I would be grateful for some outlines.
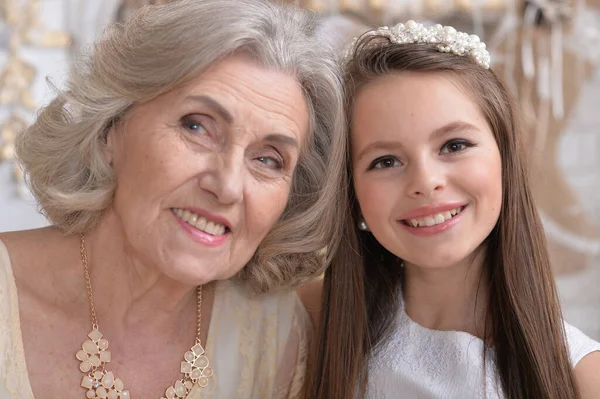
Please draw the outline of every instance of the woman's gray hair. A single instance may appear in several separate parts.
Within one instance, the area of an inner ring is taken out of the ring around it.
[[[293,287],[322,273],[339,238],[345,206],[344,202],[347,176],[344,172],[345,137],[344,102],[340,74],[334,53],[328,46],[318,41],[315,35],[318,24],[317,15],[290,5],[280,5],[264,0],[179,0],[167,4],[148,6],[139,10],[123,25],[117,24],[109,28],[90,54],[72,72],[66,86],[51,103],[42,109],[35,123],[17,138],[17,154],[26,172],[31,189],[48,219],[67,234],[86,232],[94,227],[112,202],[116,185],[114,173],[103,157],[106,133],[132,106],[152,99],[192,80],[211,65],[232,54],[242,52],[251,56],[263,66],[293,74],[303,89],[310,115],[310,131],[307,148],[302,154],[297,167],[288,204],[280,220],[261,244],[250,263],[238,275],[258,293]]]

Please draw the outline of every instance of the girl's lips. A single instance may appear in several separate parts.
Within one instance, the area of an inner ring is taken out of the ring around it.
[[[403,219],[402,223],[412,227],[430,227],[435,225],[440,224],[454,217],[464,210],[465,206],[461,206],[450,210],[433,214],[427,215],[423,217],[407,219]]]
[[[443,212],[450,211],[457,208],[463,207],[467,205],[465,202],[451,201],[446,202],[426,205],[413,210],[401,216],[401,220],[406,220],[418,218],[421,218]]]
[[[436,224],[432,226],[416,227],[407,224],[402,220],[398,221],[398,224],[408,231],[410,233],[414,235],[424,237],[436,235],[444,232],[457,225],[461,221],[463,216],[468,208],[465,205],[461,212],[457,213],[456,215],[449,219],[439,224]]]

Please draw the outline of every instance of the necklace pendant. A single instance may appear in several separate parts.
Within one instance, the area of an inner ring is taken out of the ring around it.
[[[165,392],[165,396],[161,397],[161,399],[165,399],[184,398],[190,393],[193,387],[193,383],[191,381],[184,379],[175,382],[175,384],[169,387]]]
[[[213,372],[208,359],[205,355],[205,350],[198,341],[190,350],[184,354],[184,361],[181,362],[181,373],[184,374],[184,378],[177,381],[165,391],[165,396],[160,399],[168,399],[185,398],[191,391],[195,385],[203,389],[209,385]]]
[[[80,370],[85,374],[82,379],[81,386],[86,389],[85,399],[130,399],[129,391],[124,389],[123,381],[115,377],[114,372],[106,370],[106,366],[111,360],[111,353],[108,349],[110,343],[96,327],[88,335],[89,339],[83,342],[82,349],[76,353],[76,357],[80,362]],[[171,399],[184,398],[191,392],[195,385],[201,388],[207,387],[213,376],[213,372],[203,347],[198,341],[191,349],[184,354],[184,361],[182,361],[180,370],[184,377],[176,382],[165,391],[165,395],[160,399]]]
[[[82,349],[77,352],[76,357],[80,362],[80,370],[87,374],[82,378],[81,387],[87,389],[85,398],[92,399],[130,399],[129,391],[124,389],[124,384],[120,379],[115,377],[111,371],[106,371],[105,365],[111,361],[111,352],[107,350],[109,345],[108,341],[96,327],[88,335],[89,339],[82,344]]]
[[[209,364],[209,360],[205,355],[205,351],[201,344],[198,341],[191,349],[191,350],[185,353],[183,362],[181,362],[181,372],[194,383],[201,387],[205,387],[208,385],[210,377],[213,375],[213,371]]]

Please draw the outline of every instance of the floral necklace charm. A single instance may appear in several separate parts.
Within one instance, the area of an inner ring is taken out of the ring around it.
[[[80,368],[82,372],[87,373],[82,379],[81,386],[87,390],[86,394],[86,398],[91,399],[99,398],[118,399],[130,398],[129,391],[124,389],[124,384],[120,379],[116,378],[111,371],[106,371],[106,363],[110,362],[111,356],[111,352],[107,350],[109,345],[108,341],[104,338],[102,334],[96,327],[88,335],[89,339],[82,344],[82,349],[77,352],[76,358],[81,361]]]

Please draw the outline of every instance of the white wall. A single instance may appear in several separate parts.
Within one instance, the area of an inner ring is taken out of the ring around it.
[[[14,182],[11,165],[2,162],[0,166],[0,231],[7,231],[39,227],[45,225],[46,221],[37,210],[35,202],[31,196],[24,198],[20,197]],[[50,76],[54,82],[59,84],[68,69],[66,49],[58,48],[23,48],[21,55],[23,59],[30,63],[38,70],[32,90],[32,95],[40,105],[48,101],[52,95],[45,81],[46,77]],[[44,0],[42,5],[40,18],[48,30],[61,30],[66,24],[64,10],[64,0]],[[7,56],[6,51],[1,51],[0,56],[0,67],[5,64]],[[8,110],[0,108],[0,119],[4,120]]]
[[[572,121],[564,134],[559,153],[559,161],[567,175],[569,181],[581,199],[582,205],[598,225],[600,225],[600,156],[600,115],[598,111],[598,104],[600,100],[600,69],[598,69],[590,82],[584,89]],[[591,266],[585,270],[558,278],[557,282],[562,302],[565,318],[569,322],[582,330],[593,338],[600,341],[600,269],[600,255]]]
[[[114,12],[118,0],[41,0],[40,18],[44,27],[50,31],[66,31],[72,34],[82,46],[90,43],[95,35],[99,34]],[[45,225],[46,221],[37,210],[32,197],[20,198],[17,193],[12,178],[12,171],[9,165],[5,163],[0,163],[0,231],[7,231],[34,228]],[[69,67],[69,56],[67,50],[63,48],[51,48],[29,47],[22,50],[22,58],[32,64],[38,70],[32,90],[32,94],[40,106],[50,101],[53,95],[45,79],[49,77],[53,84],[60,86],[66,75]],[[0,51],[0,69],[5,63],[7,55],[5,51]],[[0,107],[0,122],[6,117],[7,110]],[[35,112],[31,112],[32,119]]]

